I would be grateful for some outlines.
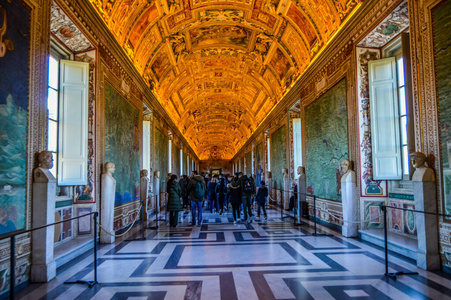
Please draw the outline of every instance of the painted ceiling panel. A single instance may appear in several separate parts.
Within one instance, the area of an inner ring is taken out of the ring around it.
[[[135,65],[158,99],[194,149],[201,160],[230,159],[240,148],[308,66],[312,60],[363,0],[90,0],[92,4]]]

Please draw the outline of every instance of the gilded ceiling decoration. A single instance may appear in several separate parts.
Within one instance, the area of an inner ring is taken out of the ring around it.
[[[92,44],[88,40],[80,31],[64,12],[56,3],[52,1],[51,10],[51,20],[50,29],[53,35],[66,45],[71,51],[76,52],[84,51],[89,49],[93,49]]]
[[[201,160],[231,159],[315,57],[363,0],[148,0],[90,0],[97,11],[173,120]]]
[[[404,1],[395,9],[369,34],[358,44],[358,46],[376,48],[380,48],[388,43],[406,29],[409,25],[408,8],[407,1]]]

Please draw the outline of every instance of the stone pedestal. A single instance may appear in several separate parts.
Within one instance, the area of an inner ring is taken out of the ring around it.
[[[148,204],[149,186],[149,181],[148,177],[144,176],[140,178],[140,199],[143,200],[143,206],[142,208],[145,213],[145,217],[147,220],[147,212],[149,209]]]
[[[33,197],[32,228],[38,227],[43,225],[50,224],[55,222],[55,208],[56,186],[56,180],[48,169],[40,168],[34,169]],[[32,248],[31,282],[48,282],[56,276],[56,264],[53,257],[54,249],[54,225],[49,227],[32,232]]]
[[[306,182],[306,177],[305,175],[303,176],[299,176],[298,181],[298,199],[296,199],[298,202],[298,213],[297,211],[299,218],[301,215],[301,207],[302,203],[306,201],[306,195],[307,191]],[[304,212],[303,212],[304,214],[306,213]]]
[[[342,204],[343,208],[343,217],[344,223],[342,227],[342,235],[346,237],[358,237],[358,223],[352,223],[358,221],[358,194],[357,187],[355,182],[351,176],[351,180],[341,181]],[[350,175],[350,176],[354,175],[353,177],[355,178],[355,173]]]
[[[155,204],[155,212],[158,213],[160,212],[160,179],[156,177],[154,179],[154,186]]]
[[[438,216],[420,213],[415,213],[416,219],[417,237],[418,241],[417,266],[425,270],[440,270],[440,262],[438,236],[438,221],[437,217]],[[414,192],[415,210],[437,213],[436,192],[436,187],[435,182],[431,181],[425,182],[417,181],[413,181]]]
[[[116,183],[115,179],[110,174],[106,173],[102,175],[101,202],[101,223],[104,229],[100,229],[100,243],[105,244],[110,244],[115,242],[115,237],[110,234],[114,234],[114,207],[115,199]],[[109,233],[105,232],[108,231]]]
[[[284,177],[283,180],[283,208],[285,209],[289,209],[290,195],[289,178],[288,177]]]

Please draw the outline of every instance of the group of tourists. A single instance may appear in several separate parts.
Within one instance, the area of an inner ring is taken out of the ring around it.
[[[252,204],[254,199],[257,204],[257,218],[260,219],[260,213],[262,209],[265,221],[267,218],[267,214],[265,206],[268,195],[268,190],[263,180],[257,190],[254,179],[250,176],[245,175],[241,172],[236,173],[235,176],[214,175],[210,177],[209,173],[205,178],[196,171],[192,171],[191,176],[182,175],[178,182],[176,175],[172,174],[168,179],[166,191],[168,194],[167,210],[169,211],[169,222],[171,227],[176,227],[178,223],[178,213],[185,208],[191,207],[192,217],[192,225],[200,226],[202,223],[202,212],[204,203],[206,203],[206,209],[213,213],[217,213],[222,216],[224,211],[228,211],[229,204],[231,204],[234,224],[242,222],[246,223],[251,223],[254,217],[252,211]],[[241,210],[243,213],[243,219],[241,219]]]

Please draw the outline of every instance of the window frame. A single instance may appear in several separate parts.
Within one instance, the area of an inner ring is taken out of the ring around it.
[[[410,163],[409,153],[409,149],[414,142],[415,137],[413,135],[409,137],[409,133],[414,133],[409,127],[413,125],[409,123],[405,126],[406,139],[407,143],[405,145],[403,142],[402,118],[404,117],[409,121],[409,120],[413,121],[413,116],[409,112],[409,106],[413,106],[413,101],[409,89],[411,86],[411,78],[407,75],[411,73],[407,69],[408,65],[406,64],[410,63],[410,53],[408,52],[410,48],[408,36],[409,34],[406,32],[400,35],[383,48],[382,49],[382,58],[395,57],[397,67],[396,71],[398,79],[398,83],[399,115],[401,145],[402,171],[402,180],[388,180],[389,192],[408,194],[413,194],[413,185],[410,180],[413,174],[414,170]],[[402,57],[403,63],[404,85],[400,85],[398,62]],[[400,93],[400,88],[404,88],[405,92],[405,114],[402,114],[401,103],[402,99]],[[407,173],[405,173],[405,168],[406,158],[409,169]],[[407,157],[405,157],[403,150],[405,146],[407,149]]]
[[[51,152],[53,157],[53,167],[50,171],[55,178],[58,178],[58,156],[59,134],[59,123],[60,119],[59,112],[60,100],[59,102],[60,90],[60,61],[64,59],[69,60],[73,60],[73,54],[66,50],[60,43],[51,38],[50,53],[48,57],[47,84],[46,111],[47,140],[47,151]],[[56,100],[57,104],[56,111],[56,119],[51,119],[49,111],[49,93],[50,89],[56,91]],[[56,81],[58,86],[55,88],[50,85],[50,59],[53,58],[57,63],[56,69],[57,75]],[[55,146],[55,151],[49,149],[50,135],[50,122],[54,122],[56,127],[56,137],[54,142]]]

